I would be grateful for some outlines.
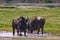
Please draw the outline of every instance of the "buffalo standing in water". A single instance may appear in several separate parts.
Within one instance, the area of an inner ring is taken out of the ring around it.
[[[12,25],[13,31],[13,35],[15,35],[15,28],[17,31],[17,35],[20,35],[21,36],[22,35],[21,32],[24,31],[24,35],[26,36],[26,31],[27,25],[26,24],[28,20],[28,18],[24,18],[22,15],[20,18],[14,19],[12,21]],[[19,33],[20,31],[20,34]]]
[[[43,30],[45,22],[45,19],[39,16],[37,17],[35,17],[31,19],[29,19],[28,24],[28,30],[30,33],[34,33],[32,32],[37,29],[38,30],[37,33],[38,35],[40,31],[40,27],[42,29],[42,33],[43,35]]]
[[[17,31],[18,32],[17,28],[18,26],[19,18],[14,19],[12,21],[12,25],[13,35],[15,35],[15,28]],[[18,34],[18,33],[17,33],[17,34]]]

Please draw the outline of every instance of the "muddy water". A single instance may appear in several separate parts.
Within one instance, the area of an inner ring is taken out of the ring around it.
[[[8,31],[0,31],[0,37],[22,37],[25,38],[24,33],[22,31],[23,36],[18,36],[16,32],[14,36],[12,34],[12,32]],[[27,35],[26,38],[41,38],[42,36],[41,31],[39,34],[35,34],[37,33],[35,32],[31,34],[27,33],[25,34]],[[51,33],[43,33],[43,37],[51,37],[52,36]]]

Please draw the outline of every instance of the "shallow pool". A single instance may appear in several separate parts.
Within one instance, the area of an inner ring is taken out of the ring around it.
[[[36,32],[32,33],[33,34],[26,33],[27,37],[26,35],[27,38],[36,38],[47,37],[51,37],[52,36],[51,33],[46,33],[48,32],[43,33],[43,37],[40,31],[39,35],[38,33],[37,35]],[[0,37],[21,37],[25,37],[24,34],[22,31],[22,35],[24,36],[18,36],[16,31],[14,36],[13,36],[12,32],[8,31],[0,31]]]

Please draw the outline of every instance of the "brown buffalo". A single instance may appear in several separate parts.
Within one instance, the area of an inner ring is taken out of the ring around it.
[[[18,32],[17,28],[18,26],[19,18],[14,18],[16,19],[12,19],[12,25],[13,35],[15,35],[15,28],[17,31]],[[17,34],[18,34],[18,33],[17,33]]]
[[[26,34],[27,24],[28,18],[26,17],[20,16],[22,17],[17,18],[12,20],[12,25],[13,31],[13,35],[15,35],[15,28],[17,31],[17,35],[22,36],[21,32],[23,31],[25,36],[26,36]]]
[[[28,31],[31,33],[33,33],[34,30],[38,30],[37,33],[38,35],[40,31],[40,27],[42,30],[42,35],[43,33],[44,26],[45,22],[45,19],[39,16],[35,17],[37,16],[34,17],[30,19],[29,18],[28,25]]]

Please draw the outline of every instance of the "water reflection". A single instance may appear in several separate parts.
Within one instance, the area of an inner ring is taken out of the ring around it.
[[[24,35],[24,33],[22,31],[23,36],[18,36],[17,33],[17,31],[14,36],[13,36],[12,32],[6,31],[0,31],[0,37],[25,37]],[[32,34],[26,33],[27,37],[26,35],[27,38],[38,38],[42,37],[41,31],[40,34],[36,34],[36,32],[35,32]],[[52,36],[51,33],[45,33],[44,32],[43,37],[51,37]]]

